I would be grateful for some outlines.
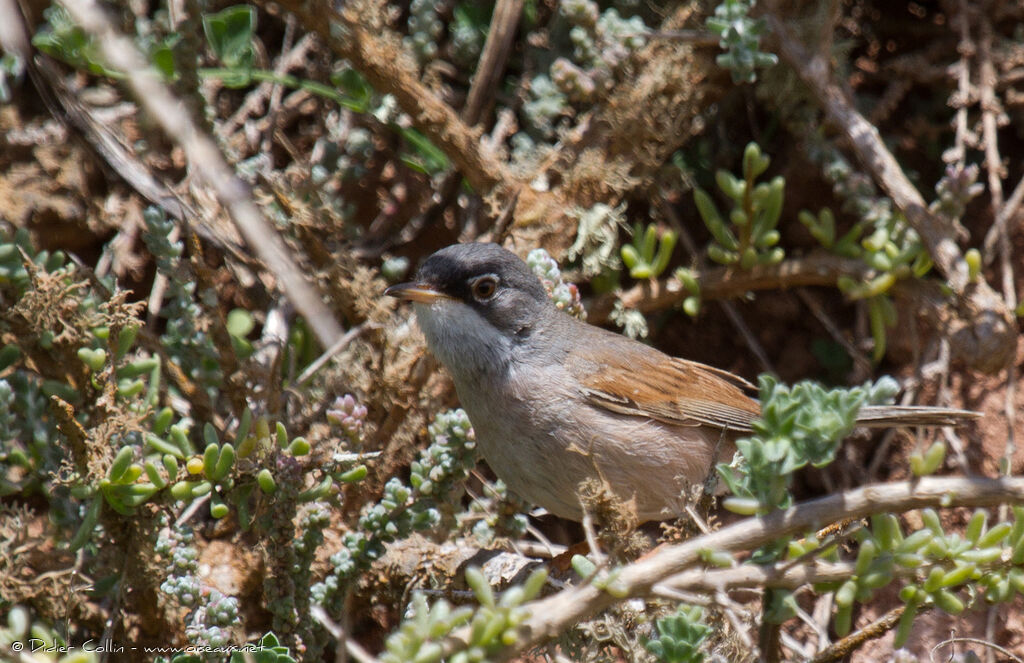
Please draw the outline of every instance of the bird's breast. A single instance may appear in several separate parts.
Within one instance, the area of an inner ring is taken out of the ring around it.
[[[575,383],[557,366],[535,367],[515,365],[499,380],[455,379],[460,399],[475,429],[479,449],[496,475],[524,499],[562,517],[579,519],[582,511],[576,491],[581,482],[588,479],[603,481],[626,502],[633,501],[641,520],[663,519],[678,511],[679,496],[686,484],[703,482],[711,468],[715,441],[709,438],[709,430],[698,427],[673,427],[642,417],[618,414],[593,405],[567,386]]]

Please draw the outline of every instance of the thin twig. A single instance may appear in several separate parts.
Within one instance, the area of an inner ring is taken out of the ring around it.
[[[708,301],[736,297],[749,291],[781,289],[799,286],[834,286],[839,275],[847,274],[855,278],[868,276],[870,269],[864,262],[821,252],[815,252],[802,257],[788,259],[777,265],[759,265],[749,270],[738,270],[727,267],[713,267],[697,275],[702,299]],[[673,276],[662,280],[643,282],[618,295],[624,306],[645,313],[668,309],[681,303],[689,294]],[[606,320],[614,305],[615,295],[604,295],[588,303],[588,319],[596,325]]]
[[[958,11],[952,19],[957,25],[959,32],[959,42],[957,48],[960,57],[957,67],[957,91],[949,100],[950,106],[957,108],[955,124],[954,147],[944,153],[943,158],[948,162],[957,164],[963,168],[966,164],[966,149],[976,144],[977,136],[969,130],[967,108],[971,100],[970,67],[970,59],[975,53],[975,46],[970,33],[970,8],[967,0],[959,0]]]
[[[279,85],[276,80],[264,80],[255,88],[247,94],[245,99],[226,121],[219,126],[219,131],[227,137],[236,132],[241,125],[245,123],[247,119],[259,110],[264,102]],[[314,34],[306,33],[299,40],[292,49],[280,56],[274,70],[277,73],[282,74],[301,67],[308,61],[309,53],[317,43]]]
[[[355,641],[348,637],[346,633],[339,624],[333,621],[321,606],[312,606],[309,613],[325,628],[337,642],[339,650],[335,657],[335,661],[345,661],[345,651],[360,663],[379,663],[378,659],[371,654]]]
[[[773,588],[794,589],[808,584],[838,582],[848,579],[856,572],[854,563],[827,562],[816,558],[811,563],[795,565],[789,560],[767,564],[743,564],[729,569],[693,569],[671,577],[658,585],[678,591],[703,592],[710,593],[727,590]],[[899,570],[906,575],[913,575],[913,569]]]
[[[1024,202],[1024,177],[1018,183],[1002,208],[997,211],[994,223],[986,234],[983,244],[983,258],[987,265],[996,257],[995,246],[1000,240],[1000,235],[1005,235],[1008,231],[1009,222],[1016,217],[1020,211],[1022,202]]]
[[[208,493],[191,501],[182,511],[175,521],[174,527],[179,528],[194,516],[203,505],[210,500],[210,494]]]
[[[1000,218],[1007,218],[1003,211],[1010,205],[1004,204],[1001,179],[1004,171],[998,148],[998,114],[1000,110],[994,91],[996,76],[992,56],[993,31],[988,11],[982,11],[980,15],[979,66],[981,71],[979,87],[983,113],[983,136],[985,148],[986,168],[989,175],[989,184],[996,221],[993,226],[997,233],[999,249],[1002,293],[1007,306],[1011,311],[1017,308],[1016,288],[1013,265],[1013,252],[1006,223],[999,224]],[[1015,433],[1016,415],[1015,401],[1016,383],[1015,369],[1011,365],[1006,372],[1006,387],[1004,391],[1004,416],[1006,424],[1006,440],[1003,456],[1004,472],[1009,475],[1016,449]],[[998,3],[993,3],[989,10],[998,9]],[[1024,183],[1016,188],[1021,189]],[[1015,189],[1013,196],[1018,195]]]
[[[295,387],[301,387],[307,382],[334,356],[364,332],[373,329],[377,329],[381,326],[377,323],[365,322],[350,329],[316,359],[300,374],[295,383]]]
[[[930,651],[930,656],[934,657],[934,652],[943,647],[960,643],[967,643],[981,645],[997,652],[1007,657],[1008,659],[1017,663],[1024,663],[1024,660],[1005,648],[998,645],[988,640],[966,637],[953,637],[936,644]]]
[[[266,313],[262,332],[251,361],[263,370],[266,382],[262,406],[273,412],[280,411],[280,397],[285,386],[294,384],[294,372],[287,373],[287,379],[283,381],[277,377],[282,374],[281,365],[284,359],[284,349],[287,345],[289,328],[288,320],[291,307],[276,299]]]
[[[608,562],[608,558],[602,550],[598,543],[594,524],[593,517],[584,504],[581,526],[585,534],[585,539],[589,549],[595,563],[599,568],[605,566]]]
[[[763,347],[743,319],[736,306],[732,301],[722,300],[718,302],[735,329],[739,332],[745,343],[754,355],[761,367],[761,371],[773,374],[777,374],[771,361]]]
[[[502,244],[507,240],[511,227],[515,211],[519,198],[519,193],[517,190],[512,196],[493,225],[491,241]]]
[[[978,13],[979,33],[978,45],[979,97],[982,113],[982,135],[991,204],[994,218],[992,229],[997,239],[1003,296],[1009,309],[1016,309],[1016,290],[1012,259],[1012,251],[1004,211],[1005,205],[1002,182],[1006,174],[999,148],[998,137],[999,118],[1003,111],[995,92],[997,77],[992,53],[994,36],[990,12],[998,10],[999,2],[991,2]],[[1008,476],[1012,471],[1012,463],[1016,448],[1015,437],[1015,370],[1012,366],[1008,368],[1004,392],[1004,418],[1006,425],[1006,434],[1001,471]],[[990,641],[993,637],[998,619],[999,606],[993,605],[988,610],[985,635]],[[990,663],[995,660],[995,651],[988,648],[984,659]],[[1006,507],[1001,507],[999,517],[1007,517]]]
[[[823,623],[810,614],[797,604],[795,608],[796,616],[806,625],[813,630],[820,645],[829,641],[828,625],[827,620]],[[785,637],[785,633],[782,635]]]
[[[473,126],[480,122],[488,100],[493,100],[494,92],[502,76],[525,0],[498,0],[495,5],[483,50],[479,60],[461,116],[468,125]]]
[[[284,86],[274,81],[266,117],[266,128],[263,132],[263,138],[260,148],[260,153],[268,159],[272,159],[272,143],[274,134],[277,128],[277,120],[283,94]],[[286,15],[285,20],[285,30],[282,40],[281,53],[286,55],[292,48],[296,24],[295,15]],[[275,76],[280,76],[285,73],[289,64],[286,57],[282,55],[275,65],[274,70]]]
[[[671,601],[693,605],[697,605],[705,607],[716,604],[712,599],[705,595],[681,591],[659,584],[652,587],[651,596],[657,598],[662,598]]]
[[[820,629],[828,633],[828,626],[832,620],[832,611],[835,596],[834,593],[829,592],[817,597],[814,608],[813,616]],[[829,636],[819,640],[817,648],[819,653],[832,644]]]
[[[113,604],[106,619],[103,633],[100,638],[101,652],[100,663],[104,663],[108,660],[113,647],[104,646],[113,642],[112,638],[115,628],[119,625],[122,618],[121,614],[125,594],[130,591],[125,582],[127,571],[125,568],[120,574],[116,584],[117,590],[114,594],[114,599]],[[122,558],[122,564],[127,565],[127,559]],[[121,552],[127,555],[127,549]]]
[[[819,653],[808,663],[834,663],[845,658],[869,641],[881,637],[896,626],[905,610],[905,606],[900,605],[864,627],[836,642]]]
[[[991,23],[987,17],[987,11],[981,11],[979,15],[978,63],[979,67],[979,97],[982,113],[982,136],[989,190],[992,208],[997,212],[1003,207],[1004,201],[1002,182],[1005,172],[998,146],[998,117],[1002,110],[994,91],[996,75],[991,53],[993,36]]]
[[[780,632],[780,638],[781,644],[792,652],[792,656],[786,660],[792,663],[805,663],[809,658],[804,650],[810,647],[810,643],[804,643],[799,641],[787,632]]]
[[[826,312],[819,301],[807,288],[795,288],[796,294],[833,339],[845,349],[852,359],[858,370],[854,381],[858,382],[870,376],[873,370],[872,364],[869,358],[852,343]]]
[[[741,606],[730,598],[724,591],[715,591],[714,596],[715,601],[720,607],[726,616],[732,627],[734,632],[745,647],[756,655],[758,651],[753,640],[750,635],[750,623],[744,623],[740,616],[743,611]]]

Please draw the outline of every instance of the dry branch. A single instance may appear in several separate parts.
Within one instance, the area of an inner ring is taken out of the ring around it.
[[[805,565],[795,565],[792,560],[770,564],[744,564],[733,568],[720,570],[694,569],[679,574],[656,586],[679,591],[710,593],[735,589],[772,587],[794,589],[806,584],[832,582],[847,580],[854,574],[855,568],[853,563],[832,563],[819,560]]]
[[[971,298],[950,299],[937,281],[906,279],[897,282],[890,292],[898,300],[907,302],[900,308],[916,316],[924,326],[949,339],[951,358],[986,373],[996,373],[1004,368],[1008,359],[1007,352],[1015,349],[1016,337],[1003,318],[993,312],[1002,300],[989,288],[976,290]],[[697,274],[702,299],[710,301],[737,297],[747,292],[783,289],[804,286],[834,287],[838,276],[845,274],[856,278],[868,276],[872,271],[863,262],[825,253],[813,253],[803,257],[789,259],[775,266],[759,266],[745,271],[720,266]],[[588,322],[601,325],[606,322],[617,298],[627,307],[645,313],[661,311],[680,305],[690,293],[673,277],[642,282],[621,293],[603,295],[587,304]]]
[[[878,513],[900,513],[916,509],[961,506],[977,507],[1011,503],[1024,503],[1024,478],[923,478],[918,481],[871,485],[807,502],[762,517],[746,519],[709,534],[655,552],[646,558],[622,568],[615,579],[615,595],[589,584],[570,588],[527,605],[532,615],[519,627],[519,640],[502,653],[506,660],[553,638],[570,626],[626,598],[649,595],[656,585],[700,564],[702,550],[731,552],[755,549],[784,536],[802,533],[845,518],[861,518]],[[450,638],[446,645],[447,652],[452,652],[467,646],[469,631],[464,629]]]
[[[927,204],[883,142],[877,128],[858,111],[831,77],[829,64],[821,54],[809,52],[775,13],[767,13],[767,20],[778,39],[780,54],[807,85],[820,106],[825,110],[829,120],[843,132],[861,161],[878,184],[891,198],[920,236],[936,265],[957,293],[963,292],[968,283],[967,267],[956,241],[958,230],[943,223],[928,211]]]
[[[850,634],[818,653],[809,663],[833,663],[844,659],[870,640],[879,638],[896,626],[905,610],[905,606],[901,605],[892,609],[882,616],[864,627]]]
[[[790,259],[776,265],[760,265],[748,270],[740,270],[728,267],[715,267],[697,275],[702,299],[715,300],[736,297],[750,291],[781,289],[800,286],[834,286],[838,277],[845,274],[855,278],[867,276],[870,270],[862,261],[844,258],[827,253],[815,253],[803,257]],[[588,306],[588,321],[598,325],[607,320],[617,298],[626,308],[648,313],[667,309],[680,304],[690,294],[675,278],[641,282],[622,293],[601,296]]]
[[[960,300],[956,306],[961,310],[963,325],[970,328],[971,349],[963,353],[968,365],[987,372],[995,372],[1008,365],[1014,358],[1017,338],[1014,319],[1006,304],[983,279],[969,280],[967,266],[956,240],[962,228],[951,226],[929,212],[927,204],[882,140],[878,130],[855,107],[832,78],[828,61],[820,53],[810,54],[774,10],[766,13],[766,18],[777,39],[780,54],[807,86],[832,123],[842,131],[860,160],[877,183],[891,198],[917,232],[936,266]]]
[[[374,2],[349,2],[339,9],[334,3],[317,0],[284,0],[280,4],[297,16],[305,29],[318,34],[335,54],[349,61],[355,69],[362,73],[378,92],[394,96],[400,108],[412,118],[413,125],[445,153],[472,186],[479,192],[485,194],[514,180],[501,162],[479,149],[480,131],[469,127],[454,110],[419,80],[416,66],[402,47],[400,37],[383,25],[380,7]]]
[[[475,125],[481,121],[488,100],[492,100],[507,61],[523,7],[523,0],[497,0],[485,43],[462,113],[463,119],[470,125]]]

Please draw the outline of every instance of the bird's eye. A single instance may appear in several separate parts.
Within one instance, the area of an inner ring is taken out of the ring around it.
[[[477,278],[472,284],[472,294],[477,300],[484,301],[490,299],[495,293],[497,289],[498,281],[497,277],[490,275]]]

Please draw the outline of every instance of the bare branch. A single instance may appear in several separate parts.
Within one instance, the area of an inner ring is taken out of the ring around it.
[[[835,286],[838,276],[845,274],[854,278],[865,277],[869,274],[869,267],[860,261],[821,252],[786,260],[776,265],[758,265],[748,271],[725,267],[712,268],[698,275],[702,300],[724,299],[739,296],[749,291],[777,289],[801,286]],[[665,279],[643,282],[618,295],[625,307],[647,313],[667,309],[679,304],[690,294],[674,277]],[[588,307],[588,321],[598,325],[604,322],[613,308],[616,296],[609,294],[595,299]]]
[[[766,17],[772,30],[778,37],[780,54],[808,86],[820,105],[826,112],[830,121],[842,130],[859,158],[880,186],[892,199],[921,237],[934,262],[956,292],[961,294],[969,284],[967,267],[956,241],[957,229],[950,228],[929,212],[925,201],[882,140],[877,129],[854,106],[831,77],[829,64],[821,54],[810,54],[775,12],[767,12]]]
[[[650,594],[655,586],[700,564],[701,552],[707,550],[728,552],[753,549],[788,535],[801,533],[846,518],[862,518],[876,513],[901,512],[929,507],[991,506],[1003,503],[1024,503],[1024,478],[989,478],[929,477],[918,481],[871,485],[807,502],[761,517],[746,519],[706,535],[656,551],[649,556],[620,570],[613,584],[614,593],[591,585],[573,587],[528,605],[532,614],[519,628],[519,640],[502,653],[506,660],[556,636],[570,626],[622,600]],[[468,646],[469,630],[463,628],[445,643],[449,653]]]
[[[487,36],[462,114],[463,119],[470,125],[475,125],[481,120],[487,101],[493,99],[493,95],[504,69],[516,31],[523,6],[523,0],[498,0],[495,6]]]
[[[849,579],[855,571],[853,563],[833,563],[817,560],[813,563],[797,565],[791,560],[769,564],[743,564],[733,568],[720,570],[694,569],[678,574],[657,585],[677,591],[706,592],[712,593],[724,590],[771,587],[793,589],[809,583],[835,582]]]
[[[855,632],[850,634],[817,654],[809,663],[831,663],[842,660],[858,649],[867,641],[879,638],[897,625],[906,607],[901,605],[892,609],[881,617]]]

